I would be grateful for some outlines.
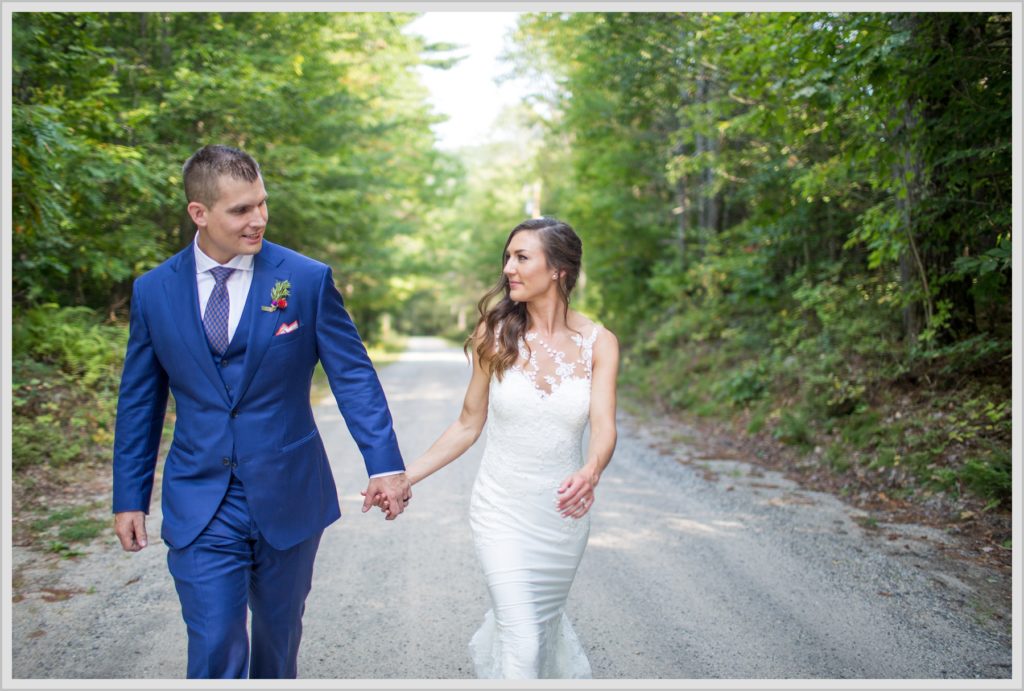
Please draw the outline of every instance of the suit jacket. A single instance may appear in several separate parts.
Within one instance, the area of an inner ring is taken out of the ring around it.
[[[243,482],[251,515],[271,546],[281,550],[307,539],[340,517],[336,487],[310,404],[310,383],[317,361],[321,362],[346,424],[362,453],[368,474],[405,470],[383,391],[355,327],[347,313],[328,266],[265,240],[254,261],[248,308],[248,336],[238,389],[227,392],[204,332],[199,307],[193,245],[135,280],[131,302],[130,331],[118,400],[113,463],[113,512],[149,509],[169,389],[175,395],[176,415],[173,440],[164,462],[162,488],[162,538],[175,549],[186,546],[196,538],[216,512],[234,470]],[[286,309],[263,311],[276,281],[292,283]],[[276,336],[281,325],[298,320],[298,328]]]

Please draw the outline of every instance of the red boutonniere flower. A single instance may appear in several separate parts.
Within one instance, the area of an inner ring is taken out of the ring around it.
[[[279,309],[283,310],[288,306],[287,298],[290,294],[290,282],[286,280],[276,282],[271,292],[271,304],[268,306],[262,306],[261,309],[267,312],[273,312]]]

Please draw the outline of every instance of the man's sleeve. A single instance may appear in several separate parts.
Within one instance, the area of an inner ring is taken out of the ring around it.
[[[131,299],[129,336],[118,396],[113,459],[113,512],[148,510],[152,493],[155,470],[168,397],[168,378],[155,353],[143,311],[143,301],[136,281]]]
[[[316,327],[318,355],[323,366],[340,411],[363,456],[368,475],[397,472],[403,472],[405,468],[393,427],[393,422],[382,387],[357,330],[344,306],[342,297],[335,286],[332,271],[328,268],[324,273],[320,288]]]

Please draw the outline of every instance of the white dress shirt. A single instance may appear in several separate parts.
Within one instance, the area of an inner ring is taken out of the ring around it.
[[[200,307],[200,315],[204,316],[208,301],[216,284],[211,269],[220,266],[236,270],[225,281],[229,297],[228,340],[230,344],[241,318],[252,282],[254,255],[237,255],[224,265],[220,264],[204,253],[199,247],[197,232],[194,248],[198,294]]]

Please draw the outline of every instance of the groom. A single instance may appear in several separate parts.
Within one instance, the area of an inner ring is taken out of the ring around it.
[[[193,244],[135,281],[131,300],[130,331],[118,401],[113,464],[113,503],[115,530],[125,551],[139,551],[147,545],[145,515],[148,511],[169,390],[175,395],[176,417],[173,440],[163,465],[161,535],[168,547],[168,562],[188,628],[188,678],[295,678],[301,621],[322,530],[341,516],[335,484],[310,404],[310,383],[317,361],[321,362],[348,429],[358,444],[370,478],[362,511],[386,504],[389,521],[401,513],[412,496],[384,394],[327,266],[263,239],[268,219],[267,196],[258,164],[249,154],[226,146],[205,146],[190,157],[183,169],[188,211],[198,230]],[[252,613],[251,648],[246,624],[248,607]]]

